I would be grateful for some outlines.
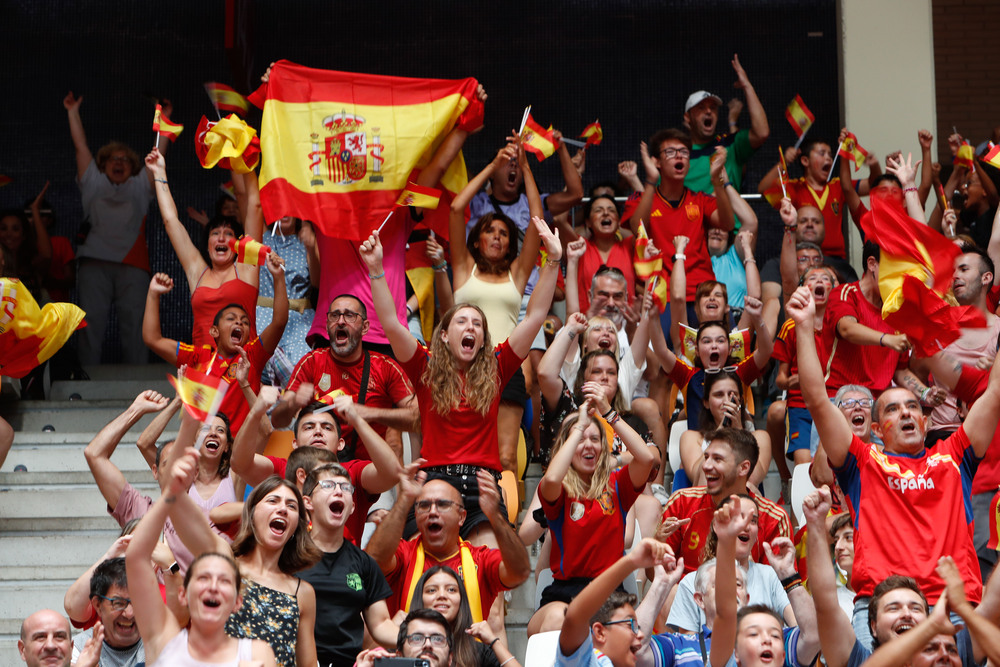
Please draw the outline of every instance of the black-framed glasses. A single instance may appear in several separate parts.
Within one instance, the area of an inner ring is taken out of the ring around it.
[[[429,634],[417,633],[413,633],[405,636],[406,642],[412,647],[422,647],[428,640],[434,647],[443,647],[447,645],[447,637],[439,633]]]
[[[855,406],[859,406],[863,408],[871,408],[874,402],[874,400],[870,398],[851,398],[849,399],[843,399],[838,402],[838,407],[850,409],[854,408]]]
[[[102,595],[98,595],[98,597],[110,603],[111,607],[114,611],[124,611],[132,602],[130,598],[115,597],[111,598]]]
[[[684,159],[689,159],[692,153],[686,148],[665,148],[659,153],[667,159],[677,157]]]
[[[423,513],[430,512],[432,508],[436,505],[439,512],[448,512],[453,506],[456,510],[464,508],[462,504],[458,502],[444,499],[423,499],[415,502],[415,511]]]
[[[637,635],[639,631],[638,625],[636,619],[633,617],[628,617],[630,618],[615,621],[611,621],[603,624],[606,626],[609,626],[621,624],[629,624],[629,627],[632,633]]]
[[[357,322],[361,316],[360,313],[348,310],[336,310],[328,312],[327,317],[329,321],[339,321],[342,316],[348,324],[353,324]]]
[[[706,369],[703,371],[707,374],[716,374],[724,372],[729,373],[733,373],[737,372],[738,368],[737,366],[726,366],[720,368]]]
[[[349,495],[353,494],[355,488],[352,483],[345,481],[337,481],[329,479],[324,479],[317,482],[318,486],[326,490],[333,490],[339,487],[343,493]]]

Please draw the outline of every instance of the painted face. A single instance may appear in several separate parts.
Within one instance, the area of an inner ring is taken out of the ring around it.
[[[619,217],[617,208],[613,200],[604,197],[596,199],[592,202],[588,224],[594,236],[611,237],[618,231],[619,225]]]
[[[819,209],[812,206],[803,206],[797,210],[797,241],[814,243],[818,245],[822,245],[825,235],[825,222]]]
[[[348,478],[324,474],[313,490],[308,502],[314,523],[332,529],[342,527],[354,511],[355,507],[352,493],[344,490],[343,483],[351,484],[351,480]]]
[[[780,667],[784,662],[785,653],[784,648],[782,625],[773,615],[765,613],[747,614],[741,621],[737,632],[736,649],[736,659],[740,667],[766,667],[771,666]]]
[[[807,248],[796,251],[797,264],[798,274],[800,278],[811,268],[818,267],[822,265],[823,260],[822,253],[815,249]]]
[[[738,468],[733,451],[728,444],[720,441],[712,441],[704,453],[702,467],[706,480],[708,494],[714,497],[736,488],[738,481]]]
[[[697,311],[696,314],[699,320],[703,322],[712,321],[720,321],[724,320],[728,307],[725,293],[721,285],[715,285],[709,293],[701,297],[696,304]]]
[[[978,299],[984,288],[989,283],[987,273],[981,273],[982,267],[982,259],[977,255],[969,253],[959,256],[955,261],[955,269],[952,286],[957,301],[962,305],[971,305]]]
[[[124,609],[114,610],[114,602],[98,597],[93,597],[92,602],[104,627],[105,641],[113,648],[125,648],[134,645],[140,638],[138,628],[135,622],[133,605],[129,602]],[[128,589],[117,585],[111,585],[104,597],[114,600],[125,600],[129,599]]]
[[[335,356],[342,358],[352,357],[358,349],[364,335],[368,331],[369,323],[363,314],[361,306],[356,299],[349,297],[341,297],[334,300],[329,307],[327,317],[327,331],[330,342],[331,349]]]
[[[616,327],[620,327],[624,319],[624,310],[627,305],[627,282],[620,277],[609,274],[602,274],[596,277],[591,290],[591,302],[595,305],[596,315],[608,318],[614,322]]]
[[[18,217],[10,215],[0,218],[0,245],[13,253],[18,251],[24,241],[24,229],[21,221]]]
[[[803,284],[810,289],[817,305],[821,305],[827,302],[832,291],[837,284],[830,272],[822,267],[818,268],[812,268],[807,271]]]
[[[112,153],[107,160],[105,164],[105,173],[111,183],[118,185],[123,184],[131,176],[132,166],[129,160],[127,152],[123,150],[119,150]]]
[[[884,441],[886,451],[890,453],[918,453],[923,450],[926,424],[926,420],[918,400],[909,390],[902,388],[892,388],[883,393],[878,400],[879,410],[879,423],[873,425],[873,430],[878,429],[875,433]]]
[[[236,240],[236,235],[234,230],[227,226],[220,226],[210,230],[207,245],[209,253],[209,258],[213,266],[217,268],[227,266],[235,261],[236,254],[229,246],[229,242]]]
[[[572,467],[584,480],[589,480],[595,471],[599,461],[603,446],[599,427],[591,422],[585,429],[572,459]]]
[[[201,623],[210,622],[219,625],[224,625],[230,616],[240,605],[240,597],[236,585],[236,575],[231,564],[226,559],[219,557],[208,557],[196,562],[188,584],[182,593],[182,603],[188,607],[192,619]]]
[[[226,425],[222,418],[215,416],[211,423],[203,424],[201,431],[204,435],[203,444],[201,454],[202,459],[208,462],[212,462],[212,467],[217,466],[219,460],[229,449],[230,444],[228,440]]]
[[[343,441],[340,437],[335,420],[330,411],[319,413],[311,413],[301,418],[295,440],[295,447],[310,446],[328,450],[336,454],[343,446]]]
[[[236,347],[245,345],[249,338],[251,325],[247,313],[238,307],[230,307],[225,310],[220,318],[218,324],[211,327],[210,334],[216,339],[217,347],[227,355],[236,353]]]
[[[456,488],[442,480],[432,480],[425,483],[415,504],[415,513],[417,528],[426,549],[434,553],[453,552],[458,540],[459,529],[464,520],[466,513],[462,503],[462,499]]]
[[[692,134],[701,138],[711,137],[715,132],[718,120],[719,112],[719,104],[713,98],[706,98],[686,112],[685,117],[691,129]]]
[[[690,150],[678,139],[669,139],[662,142],[657,155],[653,156],[654,162],[656,162],[663,180],[683,181],[690,167]]]
[[[641,647],[642,633],[639,628],[634,608],[630,605],[625,605],[613,612],[609,623],[604,625],[604,643],[600,650],[611,660],[614,665],[621,667],[634,667],[636,660],[636,655]],[[615,621],[628,621],[630,618],[638,631],[633,633],[631,623]]]
[[[493,219],[480,230],[479,238],[476,244],[482,257],[491,262],[497,263],[504,260],[509,250],[511,241],[509,228],[503,220]]]
[[[840,401],[838,406],[848,422],[853,433],[867,443],[871,440],[871,399],[860,392],[850,391],[844,394]]]
[[[271,551],[280,551],[293,536],[298,527],[300,514],[300,508],[294,492],[290,489],[283,485],[275,488],[258,503],[253,512],[253,526],[257,543]]]
[[[725,409],[725,405],[734,403],[740,405],[741,399],[736,382],[730,378],[717,380],[712,386],[709,395],[703,399],[707,407],[715,419],[716,423],[720,423],[726,414]]]
[[[434,635],[441,635],[447,637],[449,629],[434,622],[421,619],[412,619],[407,626],[407,636],[412,636],[417,634],[425,636],[425,640],[421,645],[412,646],[409,640],[404,641],[402,653],[404,657],[426,659],[432,667],[448,667],[451,663],[450,649],[446,642],[441,646],[435,646],[430,639]]]
[[[802,164],[807,173],[811,175],[813,179],[821,182],[825,182],[833,164],[833,156],[829,145],[822,143],[814,144],[809,154],[800,158]]]
[[[704,368],[708,369],[721,368],[724,364],[729,355],[730,348],[728,334],[722,327],[712,326],[704,329],[699,336],[697,342],[697,354]]]
[[[889,591],[879,601],[879,606],[872,634],[878,638],[879,644],[883,645],[897,636],[912,629],[928,617],[925,605],[919,594],[912,590],[905,588],[900,588]]]
[[[69,625],[65,618],[50,609],[33,614],[24,621],[24,640],[18,640],[18,647],[21,658],[28,667],[69,667],[72,655],[72,643]]]
[[[471,364],[484,345],[485,335],[485,326],[483,318],[479,311],[469,306],[458,310],[452,318],[446,330],[441,332],[442,338],[461,367],[466,368]]]
[[[424,607],[433,609],[442,614],[449,623],[454,623],[459,611],[461,603],[461,585],[454,577],[443,571],[439,571],[425,581],[422,595]]]
[[[588,366],[584,375],[584,381],[598,383],[604,388],[607,400],[612,403],[618,388],[618,370],[614,360],[606,355],[600,355],[592,358],[588,361]]]
[[[849,523],[836,532],[834,540],[834,554],[836,562],[843,571],[849,574],[852,572],[854,557],[854,530]]]
[[[729,232],[720,228],[710,227],[706,233],[706,243],[710,256],[715,257],[720,257],[725,253],[729,245]]]
[[[617,352],[617,331],[611,322],[598,322],[587,328],[584,344],[584,352],[587,352],[598,349],[608,349]]]

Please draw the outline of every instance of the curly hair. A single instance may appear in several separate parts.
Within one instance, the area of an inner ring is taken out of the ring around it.
[[[458,303],[446,312],[433,332],[428,363],[421,377],[421,382],[431,388],[434,411],[445,417],[460,404],[463,394],[472,409],[485,416],[500,393],[498,366],[485,315],[478,306],[468,303]],[[483,324],[483,344],[464,375],[460,371],[457,361],[442,336],[459,310],[471,307],[481,316]]]
[[[131,167],[131,175],[135,176],[141,171],[142,163],[137,153],[130,147],[118,141],[113,141],[106,144],[99,149],[95,159],[96,165],[99,171],[104,173],[107,162],[113,153],[120,151],[125,153]]]
[[[292,491],[298,504],[299,510],[298,522],[290,538],[284,545],[278,560],[278,568],[282,573],[290,575],[309,567],[319,560],[322,554],[318,547],[314,544],[308,532],[308,520],[301,494],[295,485],[273,474],[257,485],[244,505],[239,532],[232,543],[233,555],[237,558],[251,554],[259,546],[254,527],[254,516],[257,506],[276,489],[282,486]]]
[[[601,447],[595,470],[588,485],[571,466],[561,484],[569,497],[593,500],[599,499],[605,491],[610,489],[610,478],[615,466],[614,458],[611,453],[606,431],[602,424],[595,417],[590,417],[588,423],[596,426],[600,434]],[[550,461],[569,437],[579,418],[579,414],[575,412],[564,420],[550,455]]]
[[[470,255],[475,262],[479,271],[492,274],[502,273],[506,272],[517,257],[519,252],[519,229],[512,219],[502,213],[488,213],[481,216],[468,235],[466,242],[466,246]],[[483,257],[477,244],[482,233],[489,228],[494,220],[498,220],[506,224],[509,240],[508,250],[500,262],[491,262]]]
[[[583,357],[580,364],[574,384],[573,393],[577,400],[578,404],[582,402],[581,389],[583,384],[586,380],[586,377],[591,361],[597,357],[606,356],[614,361],[617,375],[619,363],[615,353],[607,349],[598,349],[586,353]],[[625,406],[620,387],[617,387],[615,394],[611,402],[611,407],[620,414],[624,415],[629,413]]]

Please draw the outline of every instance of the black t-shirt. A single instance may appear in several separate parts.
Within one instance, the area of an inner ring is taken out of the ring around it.
[[[339,551],[324,554],[320,561],[298,575],[314,587],[316,595],[315,641],[320,666],[353,664],[362,648],[364,624],[361,612],[376,602],[387,599],[392,595],[392,591],[378,566],[372,558],[352,543],[345,540]]]

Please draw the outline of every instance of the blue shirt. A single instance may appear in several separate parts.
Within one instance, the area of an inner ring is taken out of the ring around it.
[[[702,653],[701,642],[698,634],[666,633],[653,635],[650,640],[650,648],[653,653],[655,667],[674,667],[703,665],[707,663],[711,644],[711,631],[702,625],[701,635],[704,639],[704,656]],[[802,667],[797,655],[797,644],[799,636],[799,629],[796,627],[783,629],[785,653],[784,667]],[[735,657],[731,657],[726,667],[736,667]]]

